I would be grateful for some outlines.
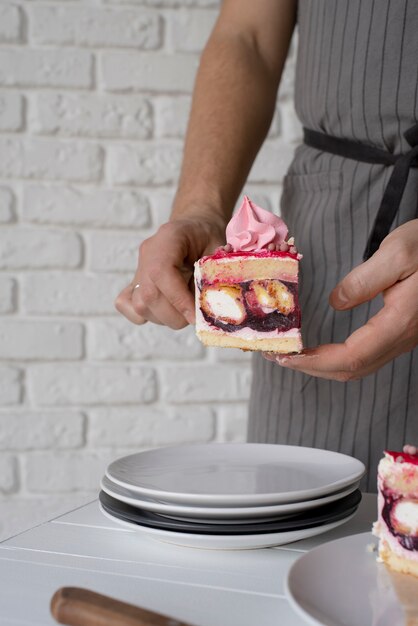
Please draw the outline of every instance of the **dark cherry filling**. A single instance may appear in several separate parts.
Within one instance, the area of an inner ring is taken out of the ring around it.
[[[418,537],[415,535],[406,535],[400,532],[393,526],[391,513],[394,507],[402,498],[397,497],[390,494],[383,490],[382,494],[384,498],[384,505],[382,511],[382,517],[391,533],[393,535],[398,538],[399,543],[407,550],[412,551],[418,551]]]
[[[300,328],[301,318],[298,300],[297,284],[281,281],[291,293],[294,299],[295,307],[293,311],[287,315],[276,311],[269,313],[263,313],[261,310],[259,315],[257,311],[249,307],[245,297],[243,300],[243,306],[245,307],[246,315],[245,321],[239,325],[226,323],[214,318],[201,308],[202,313],[206,322],[218,328],[232,333],[243,328],[248,328],[260,332],[268,332],[276,330],[283,332],[295,328]],[[251,281],[239,284],[245,294],[250,289]]]

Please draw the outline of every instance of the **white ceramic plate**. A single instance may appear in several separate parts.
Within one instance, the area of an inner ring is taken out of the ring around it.
[[[377,553],[369,551],[372,545],[377,546],[377,540],[369,533],[363,533],[327,543],[306,553],[293,564],[288,575],[286,593],[295,610],[310,624],[314,626],[406,626],[405,616],[393,584],[396,577],[405,588],[411,583],[411,577],[399,574],[391,575],[383,564],[376,561]],[[414,578],[416,597],[418,585]]]
[[[348,488],[325,497],[299,502],[257,507],[204,507],[164,503],[136,494],[129,490],[114,483],[104,476],[101,482],[101,489],[114,498],[129,505],[173,518],[188,520],[192,518],[206,521],[210,519],[212,523],[231,523],[235,524],[241,521],[245,523],[250,519],[286,516],[306,511],[340,499],[350,494],[358,488],[358,481]]]
[[[291,531],[251,535],[205,535],[182,533],[155,529],[142,526],[121,520],[111,515],[99,504],[101,510],[104,515],[112,521],[132,530],[139,533],[147,535],[153,539],[160,541],[185,547],[204,549],[227,550],[237,550],[263,548],[271,547],[296,541],[321,534],[347,522],[356,514],[354,513],[344,519],[328,524],[316,527],[295,531]]]
[[[195,444],[156,449],[127,456],[112,462],[106,472],[107,477],[113,482],[136,493],[165,502],[209,506],[249,506],[270,505],[308,500],[328,495],[351,485],[362,477],[366,468],[360,461],[343,454],[311,448],[268,444]]]

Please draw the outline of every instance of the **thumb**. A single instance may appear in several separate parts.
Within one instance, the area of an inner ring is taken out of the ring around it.
[[[334,289],[331,293],[329,299],[330,304],[334,309],[341,310],[347,310],[370,300],[390,287],[398,281],[401,277],[401,273],[399,267],[395,264],[390,262],[387,252],[381,248],[369,259],[352,270]]]

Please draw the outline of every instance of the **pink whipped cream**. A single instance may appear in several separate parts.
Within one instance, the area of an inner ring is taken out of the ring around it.
[[[263,209],[255,204],[245,195],[244,199],[240,207],[231,219],[226,228],[226,235],[227,243],[231,245],[234,251],[241,251],[248,252],[266,249],[269,244],[279,245],[283,243],[287,237],[288,231],[287,227],[283,220],[272,213]]]

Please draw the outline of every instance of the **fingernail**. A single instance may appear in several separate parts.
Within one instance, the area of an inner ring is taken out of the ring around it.
[[[349,303],[348,297],[346,295],[343,289],[339,288],[336,293],[335,297],[339,304],[340,305],[344,307],[348,305]]]

